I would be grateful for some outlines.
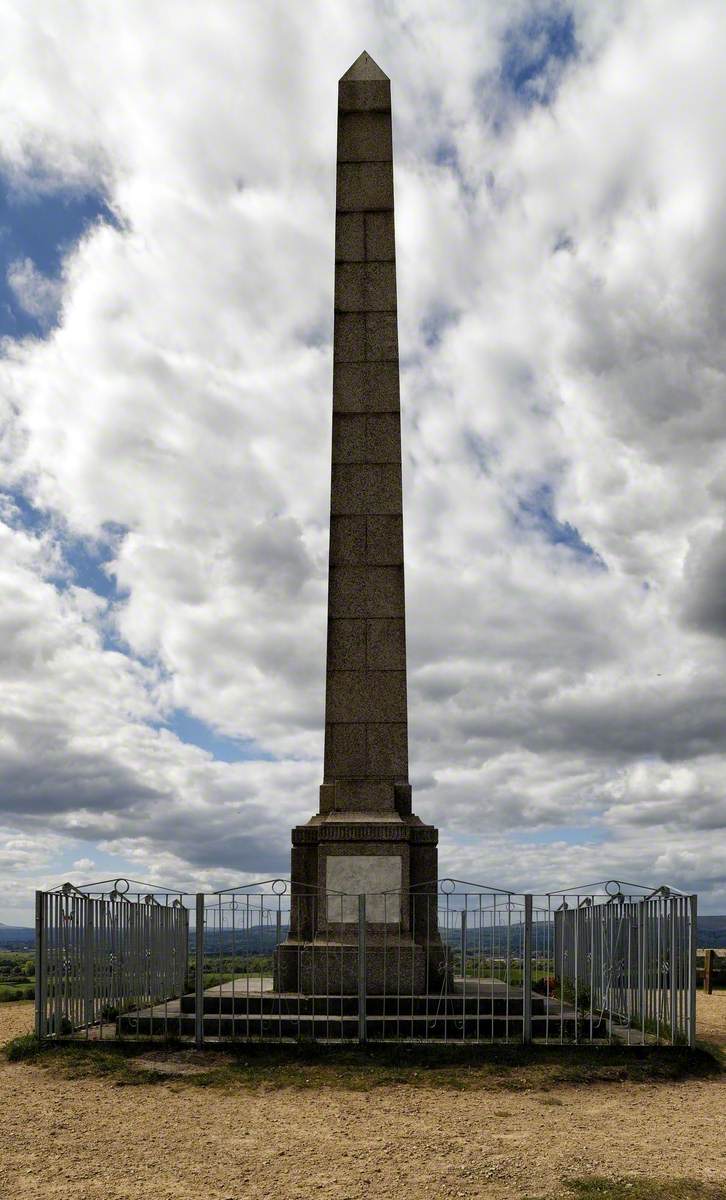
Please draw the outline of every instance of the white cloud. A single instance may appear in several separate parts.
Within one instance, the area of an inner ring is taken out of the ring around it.
[[[62,294],[62,282],[45,276],[38,271],[31,259],[25,258],[11,263],[7,272],[7,281],[17,300],[26,313],[38,319],[43,325],[47,325],[55,318],[61,302]]]
[[[95,865],[94,861],[87,857],[83,857],[72,862],[72,869],[82,873],[86,873],[94,869]]]
[[[716,1],[574,5],[578,59],[545,66],[550,105],[518,104],[499,77],[506,30],[548,10],[543,3],[358,6],[319,2],[250,6],[167,4],[78,8],[72,15],[44,2],[17,6],[8,28],[0,87],[4,164],[16,185],[102,188],[119,225],[96,225],[64,261],[62,321],[44,341],[7,344],[2,369],[3,475],[53,518],[43,534],[28,532],[8,508],[3,559],[3,716],[0,750],[8,822],[29,838],[84,839],[150,878],[193,885],[285,871],[289,825],[313,812],[320,775],[331,365],[335,80],[365,45],[394,78],[399,310],[403,370],[410,711],[417,812],[442,826],[442,869],[470,878],[553,886],[583,872],[703,888],[711,905],[724,905],[714,844],[724,816],[724,554],[724,178],[726,17]],[[177,707],[229,737],[252,739],[281,760],[226,764],[158,726]],[[71,538],[104,539],[109,531],[118,598],[108,603],[77,584],[61,561]],[[23,303],[41,303],[43,281],[24,266]]]

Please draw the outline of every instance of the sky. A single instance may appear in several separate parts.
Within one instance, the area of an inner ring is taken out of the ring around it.
[[[263,0],[76,3],[0,0],[0,699],[0,921],[28,922],[34,888],[122,875],[195,891],[289,874],[290,827],[313,814],[321,781],[331,410],[336,81],[365,48],[392,78],[403,442],[411,775],[416,813],[440,827],[440,874],[531,892],[611,878],[698,891],[701,912],[726,912],[726,157],[726,9],[721,0]]]

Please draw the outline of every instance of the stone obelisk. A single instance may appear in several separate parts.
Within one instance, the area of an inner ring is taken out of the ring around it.
[[[396,971],[420,992],[440,978],[442,951],[436,928],[437,831],[412,815],[408,757],[400,417],[390,80],[365,51],[339,81],[336,219],[333,410],[324,774],[318,814],[292,832],[292,907],[289,938],[278,954],[278,986],[285,991],[324,991],[327,986],[354,990],[359,893],[366,894],[368,989],[396,991]]]

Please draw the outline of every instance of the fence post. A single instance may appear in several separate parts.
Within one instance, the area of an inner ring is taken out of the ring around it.
[[[181,923],[181,944],[180,961],[177,965],[177,987],[180,996],[188,989],[190,975],[189,964],[190,953],[189,948],[189,909],[182,903],[178,910],[180,915],[179,919]]]
[[[689,943],[689,1030],[688,1044],[690,1048],[694,1048],[696,1043],[696,979],[697,933],[697,897],[694,893],[690,898]]]
[[[358,1042],[363,1044],[366,1040],[366,897],[365,893],[361,893],[358,898],[358,1018]]]
[[[42,891],[36,891],[35,896],[35,1029],[37,1038],[42,1039],[46,1036],[47,973],[46,968],[45,911],[44,896]]]
[[[638,908],[637,912],[638,928],[638,966],[637,970],[638,984],[638,1018],[641,1030],[641,1042],[645,1044],[646,1033],[645,1029],[646,1013],[645,997],[646,979],[645,921],[645,901],[642,897],[637,900]]]
[[[671,1037],[671,1045],[676,1045],[677,1029],[677,967],[676,944],[676,899],[671,895],[667,901],[669,908],[670,943],[669,964],[669,997]]]
[[[461,974],[464,981],[464,996],[466,991],[466,968],[467,946],[467,911],[465,907],[461,912],[461,928],[460,945],[461,967]]]
[[[196,893],[196,931],[195,954],[195,1040],[197,1048],[203,1048],[204,1040],[204,981],[203,977],[204,959],[204,925],[205,893]]]
[[[712,995],[713,973],[714,949],[708,947],[704,952],[703,985],[703,994]]]
[[[93,920],[93,901],[89,895],[84,900],[86,908],[84,927],[84,1021],[87,1037],[88,1031],[94,1020],[94,943]]]
[[[524,931],[523,954],[523,979],[522,983],[523,1001],[523,1043],[528,1045],[532,1041],[532,926],[533,904],[533,896],[527,893],[524,897]]]

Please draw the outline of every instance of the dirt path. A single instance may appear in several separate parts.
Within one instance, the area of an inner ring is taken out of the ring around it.
[[[726,1048],[726,990],[715,992],[710,996],[697,994],[697,1036],[701,1039]]]
[[[461,1091],[397,1086],[362,1093],[335,1089],[247,1091],[192,1088],[181,1079],[169,1084],[118,1088],[103,1078],[70,1079],[31,1063],[0,1062],[0,1197],[4,1200],[251,1200],[307,1200],[310,1196],[347,1200],[432,1200],[444,1197],[484,1197],[496,1200],[561,1196],[563,1179],[576,1175],[689,1177],[711,1183],[726,1179],[723,1136],[726,1089],[722,1079],[665,1084],[611,1084],[562,1088],[554,1092]],[[28,1028],[33,1013],[28,1003],[0,1005],[0,1042]],[[702,1021],[726,1042],[724,994],[704,999]]]

